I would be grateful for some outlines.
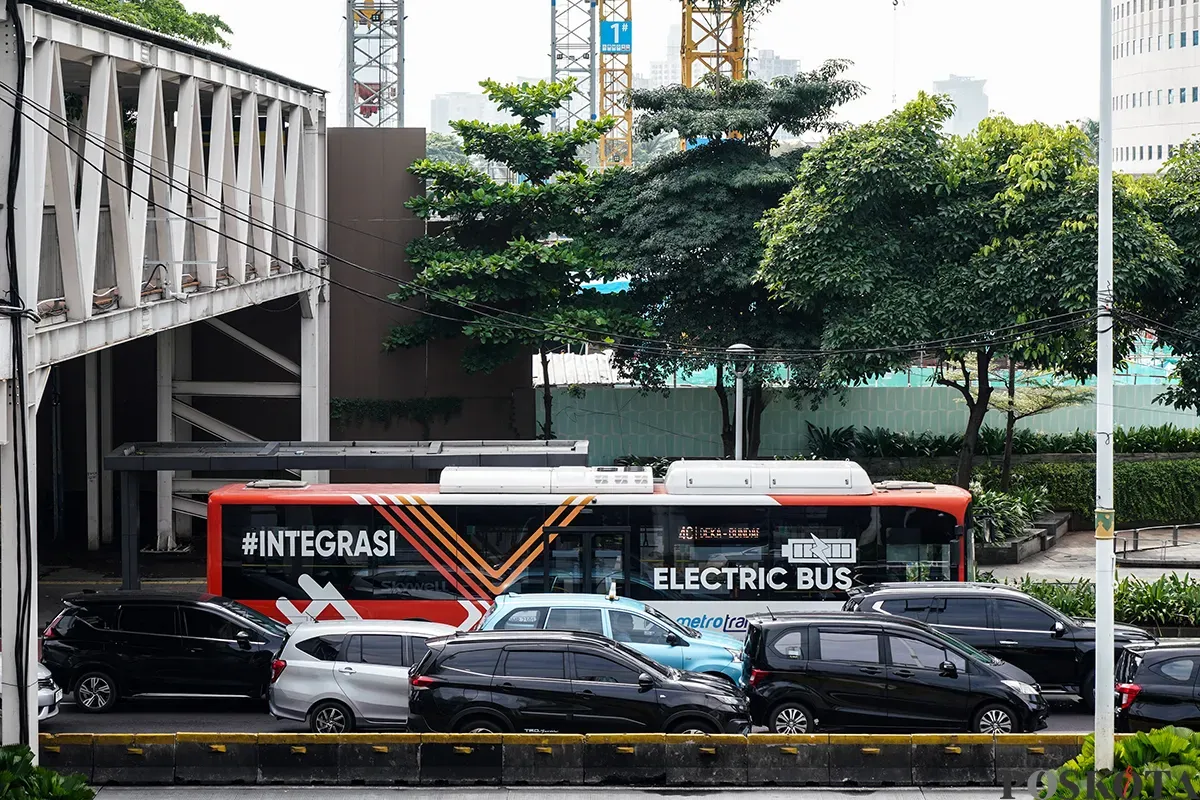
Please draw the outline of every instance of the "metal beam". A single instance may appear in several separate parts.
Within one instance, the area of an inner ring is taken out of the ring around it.
[[[175,416],[212,435],[229,442],[257,442],[261,440],[190,406],[178,400],[172,400],[172,412]]]
[[[207,494],[218,489],[231,484],[246,483],[254,479],[248,478],[223,478],[209,479],[187,478],[176,478],[173,484],[173,492],[178,495],[188,495]]]
[[[207,519],[207,507],[206,503],[183,497],[176,496],[172,497],[173,509],[176,513],[184,514],[191,517],[201,519]]]
[[[299,377],[301,373],[300,365],[277,352],[221,320],[213,318],[206,320],[212,327],[293,375]],[[290,273],[287,275],[306,275],[302,273]],[[310,289],[315,287],[310,285]]]
[[[247,382],[225,381],[188,381],[176,380],[174,384],[174,392],[178,395],[231,397],[296,398],[301,397],[301,387],[300,383],[284,382]]]

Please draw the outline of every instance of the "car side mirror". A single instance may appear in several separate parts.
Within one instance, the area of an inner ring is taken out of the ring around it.
[[[250,649],[250,633],[244,630],[240,630],[236,635],[235,638],[240,648],[246,650]]]
[[[668,632],[666,638],[667,644],[672,647],[677,647],[685,644],[683,640],[674,632]]]
[[[958,676],[958,671],[956,665],[949,661],[945,661],[941,663],[939,671],[942,677],[955,678]]]
[[[651,690],[654,686],[654,682],[652,677],[647,673],[641,673],[638,677],[638,685],[643,690]]]
[[[1053,626],[1052,635],[1055,638],[1061,638],[1065,636],[1067,632],[1066,626],[1060,621],[1055,621]]]

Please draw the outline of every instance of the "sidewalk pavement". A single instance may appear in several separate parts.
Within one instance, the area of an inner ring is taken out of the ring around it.
[[[1084,531],[1066,534],[1052,549],[1036,554],[1019,564],[980,568],[992,572],[996,579],[1018,581],[1027,575],[1036,580],[1067,582],[1085,577],[1095,580],[1095,541],[1093,533]],[[1148,581],[1156,580],[1163,575],[1176,572],[1185,573],[1189,570],[1149,565],[1144,567],[1118,566],[1118,576],[1129,576]]]
[[[614,798],[682,796],[712,800],[792,800],[798,797],[815,800],[929,800],[982,800],[1029,797],[1028,789],[1016,787],[1007,796],[1001,788],[933,789],[906,788],[900,789],[873,789],[863,788],[848,790],[804,788],[746,788],[716,789],[669,787],[640,789],[621,787],[501,787],[493,788],[410,787],[392,789],[353,787],[255,787],[153,787],[137,788],[107,787],[99,790],[96,800],[156,800],[161,797],[177,800],[250,800],[256,798],[298,800],[400,800],[404,798],[419,798],[423,800],[523,800],[535,794],[542,800],[610,800]]]

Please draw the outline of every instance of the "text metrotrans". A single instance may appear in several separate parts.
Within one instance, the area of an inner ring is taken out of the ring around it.
[[[646,601],[678,619],[720,619],[725,626],[737,624],[734,617],[755,611],[842,602],[853,585],[883,581],[964,580],[968,570],[964,533],[970,494],[953,486],[872,485],[857,465],[777,462],[686,462],[674,465],[661,483],[642,470],[571,468],[540,469],[448,468],[436,485],[318,485],[267,483],[226,486],[209,496],[209,589],[289,622],[318,617],[417,618],[457,625],[471,624],[503,592],[604,592],[615,583],[620,594]]]

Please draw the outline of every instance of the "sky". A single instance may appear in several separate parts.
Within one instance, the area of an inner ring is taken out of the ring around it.
[[[1087,0],[900,0],[896,7],[891,0],[782,0],[750,33],[750,49],[771,49],[784,58],[800,58],[803,69],[812,69],[828,58],[843,58],[855,63],[848,76],[867,85],[868,95],[844,108],[843,119],[860,123],[883,116],[893,109],[893,92],[901,104],[951,74],[986,79],[991,110],[1024,122],[1035,119],[1056,123],[1097,116],[1100,49],[1097,3]],[[427,127],[434,94],[477,90],[480,79],[512,80],[549,77],[549,0],[406,0],[406,126]],[[341,0],[184,0],[190,10],[220,14],[233,29],[231,56],[328,90],[328,125],[344,125],[345,3]],[[678,56],[678,42],[668,42],[670,26],[681,18],[678,0],[633,0],[635,72],[647,74],[649,62]]]

